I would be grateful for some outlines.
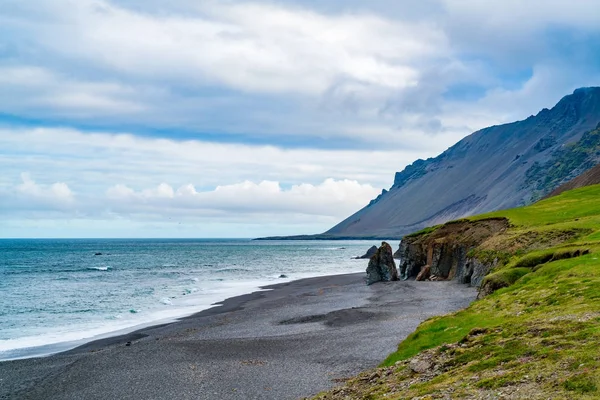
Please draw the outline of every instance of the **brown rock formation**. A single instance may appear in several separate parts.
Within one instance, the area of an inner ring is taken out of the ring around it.
[[[401,260],[400,269],[401,276],[405,279],[416,277],[421,271],[424,266],[430,266],[431,280],[434,275],[437,280],[456,279],[463,283],[468,283],[478,287],[491,266],[472,259],[467,258],[467,253],[491,236],[508,229],[509,223],[505,218],[493,218],[479,221],[460,220],[445,224],[433,232],[407,236],[402,240],[399,251]]]
[[[424,281],[430,278],[431,274],[431,266],[429,265],[425,265],[421,270],[417,276],[416,279],[416,281]]]

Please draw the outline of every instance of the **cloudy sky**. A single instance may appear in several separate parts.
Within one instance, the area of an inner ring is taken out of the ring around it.
[[[253,1],[169,0],[0,0],[0,237],[245,237],[322,232],[360,208],[393,182],[393,174],[416,159],[434,156],[468,134],[483,127],[524,118],[554,104],[577,87],[600,85],[600,14],[597,0],[420,0],[308,0]]]

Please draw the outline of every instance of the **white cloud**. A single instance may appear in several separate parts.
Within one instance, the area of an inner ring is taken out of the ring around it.
[[[414,160],[415,155],[422,157],[431,156],[444,149],[439,147],[439,143],[432,143],[432,149],[420,152],[402,150],[391,146],[387,149],[374,151],[362,150],[286,149],[273,146],[216,143],[193,140],[180,141],[157,138],[147,138],[124,134],[86,133],[71,129],[47,128],[28,129],[0,129],[0,147],[2,151],[0,166],[5,173],[0,182],[12,173],[14,177],[25,170],[47,183],[58,179],[85,193],[87,188],[103,184],[105,188],[119,183],[137,190],[155,186],[162,182],[166,182],[177,187],[190,183],[202,188],[233,184],[242,181],[277,181],[285,185],[304,183],[316,184],[330,178],[337,180],[349,179],[381,188],[390,186],[393,179],[393,173]]]
[[[340,77],[385,87],[400,88],[416,84],[420,76],[415,66],[424,59],[440,58],[445,36],[432,25],[406,22],[399,24],[375,15],[350,15],[328,16],[298,7],[286,7],[263,3],[201,2],[196,15],[154,15],[137,12],[100,0],[61,1],[39,0],[34,7],[45,15],[34,21],[20,21],[38,44],[55,53],[71,57],[84,58],[99,65],[139,77],[173,80],[190,84],[204,84],[215,81],[237,89],[265,92],[321,93]],[[34,15],[31,4],[13,5],[13,14]]]
[[[133,97],[142,94],[140,88],[135,89],[112,82],[98,82],[81,80],[54,72],[46,68],[34,66],[0,66],[0,87],[11,96],[0,96],[0,107],[6,111],[30,113],[34,110],[38,117],[45,116],[53,116],[56,112],[73,117],[84,117],[121,114],[136,114],[144,110],[145,106]]]
[[[188,130],[216,135],[237,134],[277,141],[285,135],[342,142],[345,138],[372,146],[383,141],[413,148],[436,132],[446,146],[478,128],[535,113],[540,102],[519,101],[518,89],[526,84],[528,71],[552,69],[554,74],[542,84],[553,94],[546,107],[578,86],[598,84],[597,69],[586,60],[560,54],[567,48],[579,55],[594,58],[596,50],[585,42],[600,31],[600,17],[591,11],[596,0],[552,1],[431,1],[418,5],[408,1],[368,3],[332,1],[326,6],[317,2],[180,1],[168,3],[131,0],[39,0],[27,2],[11,1],[4,5],[0,21],[7,34],[0,39],[0,49],[26,49],[0,63],[0,91],[0,109],[5,112],[38,119],[45,118],[92,122],[96,125]],[[444,98],[456,85],[475,85],[483,102],[463,101]],[[498,110],[494,98],[502,91],[508,105]],[[561,29],[562,45],[547,36],[554,29]],[[378,141],[371,140],[374,129],[386,133]]]
[[[378,190],[367,184],[360,184],[356,181],[328,179],[317,185],[302,183],[285,189],[276,181],[264,181],[257,183],[249,181],[228,185],[218,186],[211,190],[198,191],[193,184],[182,185],[177,191],[167,183],[137,191],[121,184],[110,187],[103,193],[82,193],[75,195],[65,183],[58,182],[48,185],[39,185],[31,179],[28,173],[22,173],[22,184],[0,188],[0,196],[3,200],[0,212],[4,216],[2,225],[10,226],[15,220],[34,221],[43,226],[45,220],[57,221],[57,226],[63,225],[59,221],[88,221],[89,226],[105,226],[107,221],[115,221],[119,227],[124,220],[135,224],[146,223],[163,225],[168,232],[183,221],[189,226],[212,226],[235,225],[248,227],[259,223],[263,227],[310,226],[313,232],[325,229],[335,221],[363,206],[378,194]],[[260,229],[253,235],[260,235]]]
[[[63,213],[72,213],[76,204],[75,195],[66,183],[62,182],[55,182],[48,184],[40,184],[34,181],[28,172],[24,172],[20,174],[21,182],[14,185],[4,185],[0,186],[0,213],[14,216],[18,214],[43,215],[46,217]]]
[[[5,199],[0,207],[3,215],[21,219],[74,218],[87,220],[94,226],[105,220],[123,220],[172,224],[181,220],[202,225],[205,229],[212,225],[233,224],[246,227],[263,224],[259,230],[265,234],[286,232],[293,233],[292,225],[306,233],[321,231],[365,205],[380,192],[381,187],[390,187],[395,169],[411,160],[412,154],[394,150],[373,152],[305,149],[283,149],[272,147],[171,140],[99,133],[89,134],[63,129],[0,130],[0,167],[4,172],[0,180],[0,195]],[[23,171],[28,171],[20,184],[14,180]]]
[[[138,230],[146,217],[158,224],[156,215],[179,215],[194,209],[195,216],[221,233],[229,230],[215,221],[225,219],[242,231],[258,221],[259,199],[281,219],[305,232],[328,228],[376,189],[390,186],[394,172],[418,158],[433,157],[467,134],[479,128],[523,118],[553,104],[578,86],[599,85],[600,14],[595,12],[597,0],[531,1],[424,0],[417,3],[407,0],[367,2],[358,0],[306,1],[122,0],[5,0],[0,17],[0,122],[10,121],[0,128],[0,194],[17,211],[41,218],[70,210],[82,218],[74,227],[96,217],[95,227],[120,218],[137,218]],[[43,126],[64,126],[97,128],[97,133]],[[10,129],[11,120],[42,128]],[[36,180],[17,181],[22,171],[29,171]],[[15,219],[11,229],[21,226]]]
[[[28,197],[53,201],[56,200],[60,202],[64,202],[69,203],[73,201],[73,194],[68,185],[62,182],[57,182],[47,187],[40,186],[36,182],[32,180],[29,173],[22,173],[21,175],[22,183],[16,187],[18,193]]]
[[[123,185],[115,185],[107,190],[107,197],[110,201],[107,205],[111,211],[128,215],[143,214],[160,214],[164,217],[172,213],[179,215],[183,214],[188,218],[212,216],[224,212],[246,217],[250,214],[267,215],[269,219],[276,215],[286,214],[313,215],[341,218],[365,205],[378,194],[378,190],[367,184],[362,185],[355,181],[327,179],[318,185],[304,183],[293,186],[287,190],[282,188],[279,182],[271,181],[263,181],[256,183],[249,181],[228,185],[218,186],[213,190],[199,191],[191,184],[184,185],[176,190],[166,183],[161,183],[158,187],[137,192]]]
[[[4,39],[11,46],[28,46],[36,51],[3,68],[7,75],[19,75],[21,79],[0,81],[0,88],[14,95],[0,99],[0,106],[9,112],[38,117],[66,117],[106,123],[105,116],[113,116],[112,123],[185,127],[194,130],[269,136],[290,135],[366,139],[367,135],[347,135],[351,128],[376,126],[380,109],[389,97],[420,84],[423,65],[440,65],[447,62],[450,48],[443,33],[434,23],[417,21],[396,21],[371,13],[322,14],[304,7],[263,3],[206,1],[187,8],[188,13],[164,12],[153,14],[101,0],[40,0],[33,3],[10,2],[0,20],[12,34]],[[385,122],[391,134],[382,139],[401,142],[407,121]],[[287,107],[283,115],[270,107]],[[352,113],[364,119],[356,121]]]

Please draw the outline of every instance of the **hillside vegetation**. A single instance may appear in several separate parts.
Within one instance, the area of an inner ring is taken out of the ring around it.
[[[600,156],[600,124],[596,129],[585,133],[579,141],[567,145],[559,148],[552,153],[552,158],[544,163],[536,162],[527,170],[524,186],[533,188],[532,199],[536,200],[547,194],[567,179],[571,179],[576,177],[584,171],[589,169],[598,163]]]
[[[472,256],[494,258],[496,267],[484,278],[482,297],[466,309],[453,314],[429,319],[399,345],[397,350],[384,361],[379,369],[369,371],[347,381],[346,385],[320,395],[316,399],[490,399],[494,398],[519,399],[600,399],[600,184],[566,192],[530,206],[497,212],[470,218],[471,221],[506,217],[510,222],[509,228],[490,238],[473,250]],[[420,235],[431,235],[437,228],[424,230]]]
[[[595,184],[600,184],[600,163],[575,178],[560,186],[547,195],[546,197],[552,197],[562,193],[566,191],[571,190],[578,188]]]

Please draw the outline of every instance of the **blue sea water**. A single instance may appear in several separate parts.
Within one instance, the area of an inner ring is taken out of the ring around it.
[[[365,271],[367,261],[350,259],[363,253],[377,241],[254,241],[246,240],[132,239],[5,239],[0,241],[0,360],[37,356],[64,350],[93,339],[161,321],[171,320],[209,308],[213,304],[230,297],[258,290],[261,286],[308,277]]]

